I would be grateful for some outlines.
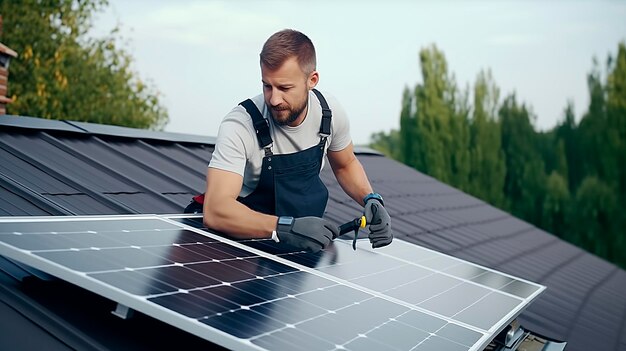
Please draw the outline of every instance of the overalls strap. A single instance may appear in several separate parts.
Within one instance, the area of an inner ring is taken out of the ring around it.
[[[272,155],[271,146],[272,148],[273,141],[270,135],[269,127],[269,123],[267,119],[263,117],[263,116],[257,107],[251,99],[248,99],[240,103],[246,110],[249,115],[251,116],[256,134],[257,139],[259,146],[265,150],[265,155],[267,156]]]
[[[320,132],[319,130],[320,135],[327,137],[330,136],[330,131],[332,115],[332,112],[326,100],[322,94],[316,89],[311,89],[315,94],[320,102],[322,110],[322,120],[320,126]]]

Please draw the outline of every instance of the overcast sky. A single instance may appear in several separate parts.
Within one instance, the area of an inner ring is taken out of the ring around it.
[[[362,1],[199,1],[111,0],[108,9],[96,16],[95,36],[108,32],[117,24],[121,25],[121,36],[127,40],[126,48],[135,59],[134,68],[142,79],[152,81],[163,95],[162,101],[169,111],[170,121],[165,131],[215,136],[221,119],[240,101],[261,93],[258,54],[265,40],[276,31],[286,28],[298,29],[308,35],[316,46],[320,81],[318,88],[337,97],[349,115],[353,140],[357,144],[368,143],[371,133],[399,128],[400,97],[405,86],[413,87],[421,81],[418,58],[419,50],[434,43],[445,55],[450,69],[460,86],[473,85],[479,70],[490,68],[503,97],[515,91],[519,100],[531,106],[536,116],[535,127],[542,130],[551,128],[561,119],[567,100],[573,100],[578,119],[588,105],[586,75],[591,69],[593,55],[604,63],[608,53],[616,54],[619,41],[626,40],[626,1],[524,1],[514,2],[492,1]]]

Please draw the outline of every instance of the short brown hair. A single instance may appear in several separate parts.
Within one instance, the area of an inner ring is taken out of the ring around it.
[[[260,63],[273,70],[277,69],[288,59],[295,56],[300,67],[303,72],[308,75],[316,69],[316,55],[314,46],[311,40],[304,34],[298,31],[290,29],[285,29],[274,34],[266,41],[260,54]]]

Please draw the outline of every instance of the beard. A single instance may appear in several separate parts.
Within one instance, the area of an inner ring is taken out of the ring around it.
[[[291,124],[298,119],[298,118],[306,108],[308,104],[308,94],[307,97],[301,104],[295,106],[291,106],[287,104],[283,104],[276,106],[272,106],[270,109],[270,113],[276,123],[282,126]]]

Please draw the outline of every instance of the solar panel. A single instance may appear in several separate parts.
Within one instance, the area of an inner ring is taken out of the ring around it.
[[[237,350],[334,350],[480,350],[544,290],[543,286],[485,268],[399,240],[384,248],[373,250],[363,243],[353,252],[350,241],[339,240],[321,253],[286,252],[271,240],[252,240],[234,241],[206,231],[198,216],[111,216],[107,217],[37,217],[0,219],[0,254],[26,264],[225,347]]]

